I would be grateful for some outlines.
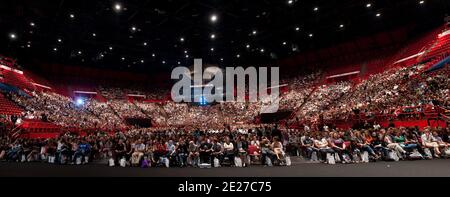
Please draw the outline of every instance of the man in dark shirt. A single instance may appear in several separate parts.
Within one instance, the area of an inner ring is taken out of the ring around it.
[[[207,138],[203,138],[201,142],[200,149],[199,148],[200,158],[200,162],[203,163],[211,163],[210,159],[211,157],[212,148],[212,144],[205,139]]]

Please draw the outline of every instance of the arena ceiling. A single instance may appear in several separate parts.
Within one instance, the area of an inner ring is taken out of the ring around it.
[[[25,67],[33,61],[135,71],[168,70],[178,65],[187,66],[192,65],[193,58],[203,58],[205,63],[222,65],[259,64],[268,63],[300,53],[329,46],[349,40],[358,36],[369,35],[411,23],[426,27],[442,23],[444,16],[450,11],[450,1],[446,0],[306,0],[138,0],[105,0],[101,1],[83,0],[2,0],[0,4],[0,53],[17,59]]]

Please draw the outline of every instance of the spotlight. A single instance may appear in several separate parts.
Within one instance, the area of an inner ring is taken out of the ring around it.
[[[81,106],[84,105],[84,99],[82,98],[77,98],[76,100],[76,104],[77,106]]]

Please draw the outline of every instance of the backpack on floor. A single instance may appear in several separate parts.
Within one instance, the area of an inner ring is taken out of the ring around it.
[[[363,151],[361,155],[361,162],[366,163],[370,162],[369,161],[369,153],[367,151]]]
[[[410,154],[409,154],[408,158],[414,160],[418,160],[423,159],[422,153],[421,155],[417,150],[418,149],[414,149],[414,151]]]
[[[291,164],[291,160],[290,156],[286,156],[285,158],[286,164],[286,166],[291,166],[292,162]]]
[[[115,166],[115,162],[113,158],[110,158],[108,162],[110,167],[111,167]]]
[[[127,159],[123,158],[121,160],[120,158],[119,165],[122,167],[126,167],[126,160]]]
[[[429,148],[425,148],[424,151],[424,158],[428,159],[432,159],[433,157],[431,152]]]
[[[220,163],[219,159],[216,158],[215,157],[213,161],[214,167],[220,167]]]
[[[271,159],[268,157],[266,157],[266,162],[267,166],[271,166],[269,167],[273,166]]]
[[[238,167],[243,167],[241,158],[237,157],[235,157],[235,166]]]
[[[347,154],[343,154],[342,156],[345,162],[347,163],[351,163],[352,160],[351,159],[349,155]]]
[[[335,156],[333,154],[329,153],[327,153],[326,156],[327,162],[328,164],[332,164],[332,165],[336,163],[335,158]]]
[[[386,159],[390,161],[399,161],[399,158],[397,152],[392,150],[389,150],[387,156],[387,158]]]

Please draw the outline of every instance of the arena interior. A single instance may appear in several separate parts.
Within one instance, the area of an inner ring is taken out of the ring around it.
[[[236,176],[240,177],[321,176],[450,176],[450,90],[450,67],[450,2],[446,0],[388,0],[340,1],[336,0],[224,1],[191,0],[163,1],[79,1],[61,0],[53,1],[7,1],[0,2],[0,157],[0,176],[155,176],[159,177]],[[244,102],[206,102],[203,98],[198,102],[175,102],[170,93],[177,80],[171,79],[172,69],[181,66],[189,68],[193,75],[194,59],[202,59],[204,67],[279,67],[280,84],[267,89],[279,88],[277,112],[266,113],[260,109],[267,105],[265,100],[250,101],[248,89]]]

